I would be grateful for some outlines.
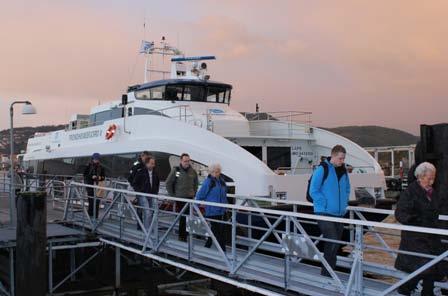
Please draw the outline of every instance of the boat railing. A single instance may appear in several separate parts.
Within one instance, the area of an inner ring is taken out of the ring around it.
[[[163,258],[168,255],[198,266],[205,266],[231,277],[249,281],[264,282],[282,289],[301,292],[300,288],[305,284],[319,290],[322,296],[325,290],[345,295],[387,295],[414,277],[421,274],[440,262],[447,263],[448,249],[440,254],[421,253],[399,250],[396,245],[388,244],[384,236],[399,236],[399,231],[408,231],[429,234],[447,236],[448,230],[402,225],[396,223],[367,221],[364,209],[350,208],[354,215],[349,218],[341,218],[309,214],[297,210],[285,211],[262,207],[259,203],[263,198],[238,196],[239,204],[225,204],[159,195],[138,193],[139,197],[147,197],[151,202],[150,206],[139,206],[134,203],[135,192],[123,189],[100,187],[71,181],[66,201],[63,220],[101,235],[104,242],[150,258]],[[340,223],[351,233],[350,238],[342,240],[331,240],[309,231],[307,225],[321,221]],[[331,267],[317,246],[322,242],[331,242],[343,245],[346,252],[351,252],[349,257],[337,256],[337,267],[349,270],[342,272]],[[393,262],[397,254],[404,254],[427,259],[426,263],[414,272],[409,274],[394,269]],[[205,216],[201,208],[207,206],[224,208],[228,219],[218,220]],[[210,223],[218,223],[230,233],[224,249],[217,234],[213,232]],[[175,232],[181,218],[185,218],[187,226],[187,242],[179,241]],[[89,216],[85,204],[90,199],[104,205],[98,216]],[[376,258],[388,254],[393,265],[380,264],[367,255],[373,251],[377,252]],[[107,198],[99,198],[85,195],[85,188],[90,188],[106,192]],[[328,271],[330,277],[320,277],[316,263]],[[171,202],[178,208],[174,211],[159,206],[166,202]],[[212,249],[203,247],[204,239],[209,238],[212,242]],[[392,211],[372,209],[370,211],[392,214]],[[447,288],[447,283],[437,283],[437,286]],[[139,215],[137,209],[144,215]],[[141,230],[137,230],[137,224]]]
[[[151,115],[162,116],[181,121],[197,126],[202,127],[202,121],[197,119],[194,114],[190,105],[187,104],[183,105],[179,105],[167,107],[155,110],[146,110],[144,114],[140,115]],[[103,124],[102,120],[101,122],[92,122],[82,127],[83,128],[91,127]],[[68,124],[65,129],[68,130]],[[137,115],[132,115],[131,117]]]
[[[252,121],[281,121],[286,122],[291,124],[298,123],[304,124],[311,127],[311,118],[312,112],[304,111],[298,111],[294,110],[292,111],[277,111],[259,112],[253,113],[245,112],[243,113],[247,120]]]
[[[279,167],[273,170],[278,174],[289,175],[294,175],[309,174],[313,172],[315,167],[315,165],[310,165],[310,167]],[[349,173],[364,174],[364,173],[375,172],[375,167],[373,166],[352,166],[350,165],[346,167],[349,171]]]
[[[282,126],[274,127],[270,126],[268,133],[264,136],[273,136],[277,133],[287,131],[289,136],[292,136],[299,133],[310,134],[313,132],[311,124],[311,112],[299,111],[276,111],[272,112],[260,112],[254,113],[244,112],[240,113],[249,121],[252,122],[256,121],[261,122],[276,122]],[[210,108],[205,114],[207,119],[207,129],[213,131],[214,127],[214,117],[218,118],[224,116],[228,117],[231,116],[240,117],[236,114],[230,114],[222,112],[216,112],[214,108]]]
[[[152,115],[150,114],[164,116],[191,124],[195,126],[202,127],[202,122],[200,119],[196,118],[193,111],[192,110],[191,106],[187,104],[184,105],[180,105],[172,106],[152,111],[149,112],[145,114],[147,114]],[[173,112],[172,113],[173,110],[178,110]]]

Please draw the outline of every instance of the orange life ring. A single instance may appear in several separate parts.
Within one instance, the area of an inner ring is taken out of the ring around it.
[[[115,124],[111,124],[108,128],[105,135],[106,140],[108,140],[112,139],[112,138],[115,134],[117,129],[117,125]]]

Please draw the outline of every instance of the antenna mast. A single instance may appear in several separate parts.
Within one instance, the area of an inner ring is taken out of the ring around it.
[[[150,79],[150,73],[161,73],[164,79],[166,74],[171,72],[168,71],[151,69],[151,56],[156,54],[161,55],[163,60],[166,55],[171,56],[175,56],[184,55],[181,51],[176,48],[171,46],[165,41],[165,37],[163,36],[160,43],[161,45],[157,48],[154,41],[150,41],[142,40],[140,51],[140,53],[145,54],[145,60],[144,79],[144,83],[147,83]]]

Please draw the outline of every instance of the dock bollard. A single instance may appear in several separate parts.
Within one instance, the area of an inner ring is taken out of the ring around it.
[[[42,296],[46,295],[47,289],[47,259],[46,255],[47,239],[47,228],[46,224],[47,220],[46,192],[23,192],[18,194],[17,201],[17,225],[16,232],[17,236],[16,243],[16,273],[15,278],[16,296],[27,296],[29,295]]]

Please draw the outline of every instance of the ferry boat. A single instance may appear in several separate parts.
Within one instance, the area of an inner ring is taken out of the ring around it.
[[[323,129],[311,126],[310,112],[264,112],[244,113],[232,109],[231,101],[241,99],[232,97],[232,85],[212,80],[208,70],[208,63],[216,58],[212,56],[186,57],[177,49],[170,46],[163,40],[160,46],[155,46],[153,42],[143,42],[142,51],[146,56],[145,83],[129,86],[126,93],[119,99],[93,107],[88,115],[74,115],[66,129],[47,133],[37,133],[29,139],[23,159],[25,166],[35,173],[73,175],[81,173],[93,152],[99,152],[102,156],[101,161],[106,170],[107,176],[126,178],[132,165],[141,151],[148,150],[155,156],[162,181],[166,177],[172,167],[177,164],[182,153],[189,153],[202,178],[206,176],[207,164],[220,163],[227,179],[235,194],[275,198],[299,201],[306,201],[307,184],[313,170],[337,143],[347,148],[346,164],[350,165],[350,177],[352,189],[351,202],[378,204],[384,201],[385,179],[381,167],[369,153],[357,144],[341,136]],[[171,58],[171,70],[167,79],[147,81],[147,75],[156,72],[150,69],[152,59],[156,54]]]

